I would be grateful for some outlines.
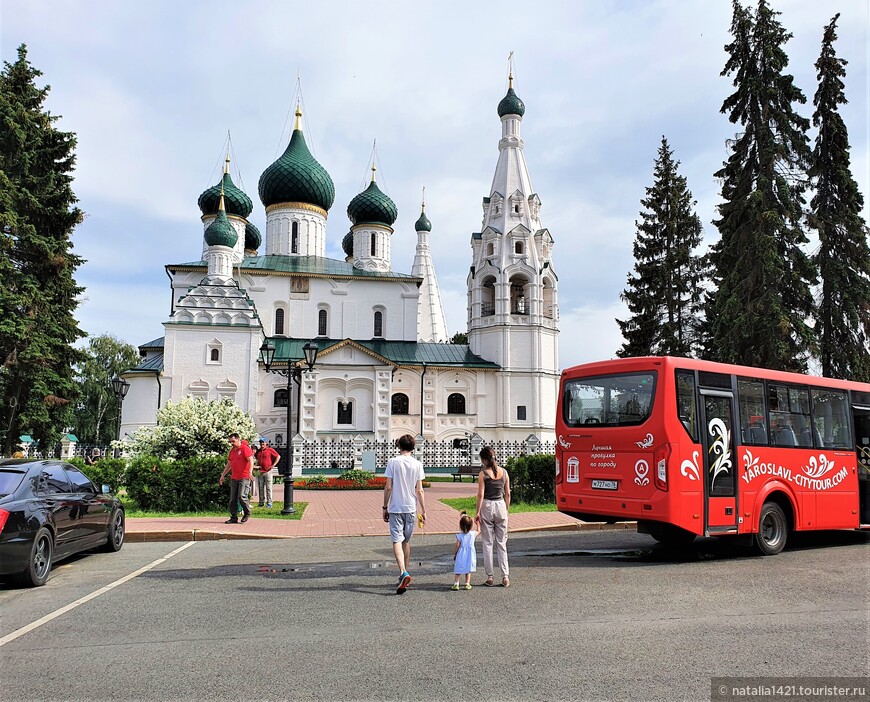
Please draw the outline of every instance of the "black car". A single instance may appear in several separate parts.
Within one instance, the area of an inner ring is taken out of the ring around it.
[[[39,586],[46,582],[53,563],[78,552],[102,546],[105,551],[116,552],[123,546],[125,534],[125,515],[123,505],[117,497],[110,495],[108,485],[98,489],[84,473],[73,465],[57,460],[39,460],[13,459],[0,461],[0,577],[9,576],[28,586]]]

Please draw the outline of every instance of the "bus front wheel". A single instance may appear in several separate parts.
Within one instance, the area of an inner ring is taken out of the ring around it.
[[[786,544],[788,532],[788,525],[786,517],[781,507],[773,502],[766,502],[762,507],[759,518],[758,530],[754,535],[754,546],[763,555],[775,555],[781,552]]]

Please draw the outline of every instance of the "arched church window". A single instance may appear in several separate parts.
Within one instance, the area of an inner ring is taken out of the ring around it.
[[[464,395],[457,393],[453,393],[448,396],[447,405],[447,414],[466,414],[466,404]]]
[[[374,233],[371,235],[370,242],[370,254],[372,257],[376,256],[376,236]]]
[[[299,239],[298,222],[294,221],[291,226],[291,253],[295,254],[299,253]]]
[[[210,351],[210,361],[215,362],[219,361],[219,353],[220,355],[219,349],[213,347]]]
[[[409,415],[409,399],[407,395],[403,393],[396,393],[392,395],[391,404],[391,414],[396,415]]]
[[[339,401],[337,408],[337,424],[349,425],[352,424],[353,412],[353,405],[352,401]]]
[[[519,241],[518,240],[515,244],[515,253],[518,254],[523,254],[524,252],[524,246],[523,242]]]
[[[379,310],[374,312],[374,332],[373,336],[379,338],[383,337],[383,313]]]
[[[327,312],[324,308],[318,311],[318,336],[327,336]]]
[[[274,334],[279,335],[284,335],[284,311],[281,307],[275,311],[275,315]]]
[[[487,244],[486,253],[487,256],[492,256],[494,253],[494,244],[491,242]]]
[[[282,388],[274,391],[273,402],[273,407],[287,407],[288,399],[288,392],[286,388]]]

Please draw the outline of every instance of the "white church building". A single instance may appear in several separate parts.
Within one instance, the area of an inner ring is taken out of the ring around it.
[[[253,417],[260,435],[281,446],[291,437],[307,441],[343,440],[353,436],[385,442],[407,433],[433,442],[477,435],[487,441],[555,440],[555,417],[558,386],[558,281],[552,259],[553,237],[540,221],[541,201],[530,180],[520,130],[525,108],[510,83],[507,93],[497,106],[502,128],[492,186],[484,198],[481,231],[472,234],[467,289],[467,346],[450,342],[429,242],[432,226],[424,209],[416,223],[417,246],[410,272],[398,272],[391,255],[395,224],[397,206],[377,185],[373,167],[370,186],[348,203],[350,230],[343,238],[344,261],[326,258],[327,220],[335,195],[333,180],[307,148],[298,108],[295,128],[284,153],[260,175],[258,193],[266,214],[265,238],[248,219],[253,209],[252,199],[233,184],[228,163],[221,181],[199,196],[203,227],[201,260],[165,266],[171,280],[173,304],[162,337],[141,345],[142,363],[122,375],[131,384],[123,406],[121,436],[155,424],[158,408],[189,395],[209,399],[229,397]],[[266,340],[276,349],[273,369],[301,364],[301,382],[289,391],[286,377],[266,371],[259,350]],[[319,348],[315,366],[309,371],[303,361],[303,346],[311,342]],[[291,427],[287,427],[287,401],[292,407]]]

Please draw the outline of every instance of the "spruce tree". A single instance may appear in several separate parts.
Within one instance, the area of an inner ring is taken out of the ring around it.
[[[708,335],[706,355],[714,360],[801,372],[806,370],[807,359],[813,350],[813,331],[808,322],[813,311],[812,286],[816,280],[814,264],[802,248],[808,240],[801,225],[810,148],[806,133],[810,123],[794,110],[807,99],[785,71],[789,60],[782,47],[791,38],[765,0],[760,0],[754,14],[733,0],[732,42],[725,47],[730,56],[721,75],[734,77],[735,91],[724,101],[721,111],[742,128],[730,145],[731,155],[715,176],[722,180],[720,219],[713,221],[721,234],[710,255],[714,287],[707,304]]]
[[[843,80],[847,61],[837,57],[835,50],[837,14],[825,28],[820,56],[817,63],[818,88],[814,98],[813,124],[818,130],[809,173],[815,188],[815,194],[810,203],[809,224],[818,232],[819,248],[815,260],[819,269],[821,284],[816,320],[821,365],[824,376],[870,381],[870,252],[867,227],[861,216],[863,198],[851,172],[848,130],[837,108],[846,103]]]
[[[702,259],[692,252],[701,244],[702,229],[686,179],[678,173],[679,161],[675,161],[667,140],[663,135],[654,166],[654,184],[646,189],[646,196],[641,202],[640,222],[636,222],[636,236],[633,248],[635,261],[634,272],[628,275],[626,288],[620,296],[627,304],[632,317],[617,322],[626,341],[616,354],[621,357],[648,355],[693,356],[697,350],[701,287],[704,275]]]
[[[30,433],[44,449],[50,449],[68,425],[76,392],[73,368],[83,355],[72,346],[82,335],[73,316],[81,289],[72,277],[82,260],[72,252],[71,234],[83,216],[71,187],[76,140],[74,134],[60,131],[54,125],[58,118],[45,110],[44,104],[50,88],[35,85],[41,73],[28,62],[25,45],[21,45],[16,63],[5,62],[0,77],[0,221],[2,228],[3,287],[0,326],[0,424],[6,456],[13,450],[21,433]]]

